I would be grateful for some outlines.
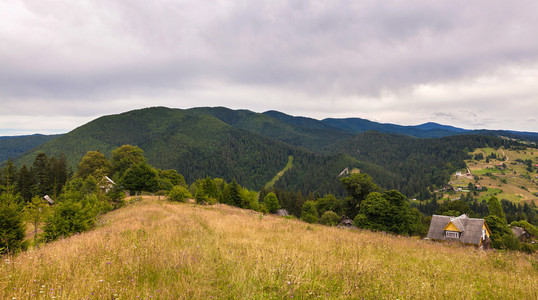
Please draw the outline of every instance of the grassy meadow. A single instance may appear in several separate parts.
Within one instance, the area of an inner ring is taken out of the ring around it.
[[[12,257],[2,257],[0,264],[0,299],[60,298],[69,299],[224,299],[234,298],[249,299],[314,298],[396,299],[538,299],[538,257],[516,252],[485,251],[455,244],[445,244],[363,231],[307,224],[297,220],[268,216],[224,205],[206,206],[172,203],[149,197],[104,216],[95,230],[48,244]]]
[[[496,197],[500,199],[505,199],[515,203],[530,203],[534,201],[538,205],[538,198],[535,193],[538,193],[538,173],[535,172],[529,173],[525,164],[515,161],[516,159],[527,160],[532,160],[534,164],[538,163],[538,154],[534,149],[520,150],[510,150],[501,148],[497,150],[492,148],[477,148],[471,155],[482,153],[485,157],[494,153],[500,158],[507,157],[506,161],[491,158],[489,164],[482,160],[478,161],[472,160],[466,160],[467,165],[471,171],[473,176],[478,176],[481,178],[478,183],[490,189],[496,190]],[[452,184],[466,185],[470,182],[475,183],[473,180],[453,176],[451,180]],[[495,166],[503,162],[507,166],[503,171]],[[486,196],[481,197],[481,199],[485,198]]]

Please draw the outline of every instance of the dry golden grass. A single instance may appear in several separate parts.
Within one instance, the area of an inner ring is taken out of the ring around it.
[[[4,257],[0,263],[0,299],[46,298],[89,299],[119,298],[128,299],[206,299],[238,298],[247,299],[296,298],[437,299],[538,299],[538,261],[536,257],[518,253],[487,252],[468,247],[430,242],[363,231],[353,231],[303,223],[299,221],[259,214],[222,205],[208,207],[146,199],[106,215],[96,230],[55,242],[11,258]]]

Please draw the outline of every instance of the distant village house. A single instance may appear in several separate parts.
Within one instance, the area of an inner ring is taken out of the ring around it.
[[[534,236],[528,232],[525,228],[514,226],[515,227],[511,227],[511,230],[518,239],[523,242],[528,242],[533,240],[534,238]]]
[[[427,237],[428,239],[446,241],[453,241],[465,244],[471,244],[481,248],[487,249],[491,248],[490,239],[491,232],[484,219],[470,218],[464,214],[458,217],[450,216],[433,215]]]
[[[55,202],[50,196],[46,195],[42,198],[47,201],[49,205],[53,205]]]
[[[107,176],[104,176],[99,183],[99,188],[102,193],[107,193],[117,184]]]

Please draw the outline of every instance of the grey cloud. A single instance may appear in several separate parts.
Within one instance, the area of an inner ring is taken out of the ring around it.
[[[455,79],[493,70],[503,64],[517,64],[538,60],[538,44],[534,43],[534,28],[538,27],[538,20],[530,13],[537,4],[532,0],[518,6],[505,2],[473,2],[455,1],[436,3],[421,1],[391,3],[335,1],[321,2],[300,1],[280,2],[224,2],[204,1],[186,2],[108,1],[104,3],[86,1],[92,12],[67,6],[49,8],[32,0],[26,7],[45,25],[44,32],[60,42],[51,42],[51,49],[42,49],[45,55],[42,72],[38,72],[23,60],[0,72],[4,83],[17,88],[13,91],[4,86],[0,92],[10,94],[23,90],[56,94],[62,89],[89,92],[107,91],[133,86],[160,87],[207,79],[285,87],[314,93],[375,94],[384,89],[402,89],[416,84]],[[59,36],[52,32],[58,26],[74,28],[61,30]],[[47,16],[56,22],[47,21]],[[67,50],[74,54],[66,55]]]
[[[301,100],[327,111],[346,110],[346,106],[334,107],[326,99],[351,99],[355,107],[360,107],[365,100],[352,100],[363,97],[380,100],[387,90],[399,99],[384,104],[414,107],[404,96],[418,85],[451,82],[472,82],[475,77],[496,72],[505,67],[519,68],[538,64],[538,46],[534,32],[538,25],[538,2],[527,0],[516,4],[503,1],[337,1],[125,1],[118,0],[104,1],[81,0],[75,3],[31,1],[15,2],[11,5],[0,4],[0,17],[10,24],[0,28],[0,101],[5,102],[15,99],[19,102],[40,99],[69,102],[64,111],[74,110],[74,106],[98,106],[112,99],[147,98],[148,103],[163,103],[155,100],[162,96],[198,94],[201,90],[227,85],[232,89],[249,88],[248,95],[255,89],[302,96]],[[272,109],[259,103],[267,93],[261,92],[243,108]],[[175,104],[197,106],[201,101],[189,102],[181,97]],[[480,100],[468,107],[475,112],[485,100]],[[534,94],[520,95],[529,102],[536,101]],[[447,120],[457,121],[456,116],[439,115]],[[428,114],[437,110],[438,103],[433,103]],[[208,103],[220,101],[217,96]],[[92,115],[99,110],[91,108]],[[221,98],[233,98],[230,94]]]

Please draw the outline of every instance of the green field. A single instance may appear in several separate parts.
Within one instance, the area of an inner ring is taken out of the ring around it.
[[[485,175],[488,173],[494,174],[498,174],[503,173],[503,171],[497,168],[487,168],[485,169],[473,170],[472,173],[474,175],[478,175],[480,176]]]
[[[473,176],[475,176],[474,180],[467,180],[470,182],[476,183],[489,188],[498,190],[495,196],[500,199],[505,199],[515,203],[535,201],[538,205],[538,198],[535,193],[538,192],[538,183],[536,169],[531,172],[527,169],[527,165],[520,162],[530,160],[534,163],[538,163],[538,160],[533,149],[521,150],[509,150],[500,148],[496,150],[492,148],[480,148],[469,154],[473,156],[478,153],[482,153],[486,156],[494,152],[500,157],[505,156],[507,160],[503,161],[495,159],[491,159],[487,163],[485,158],[478,161],[471,159],[466,161],[467,165],[470,169]],[[486,194],[482,193],[479,199],[489,198],[492,194],[488,191]],[[495,166],[500,163],[506,164],[506,169],[502,170]],[[452,181],[456,182],[457,178],[454,176]],[[489,173],[493,176],[485,175]]]

